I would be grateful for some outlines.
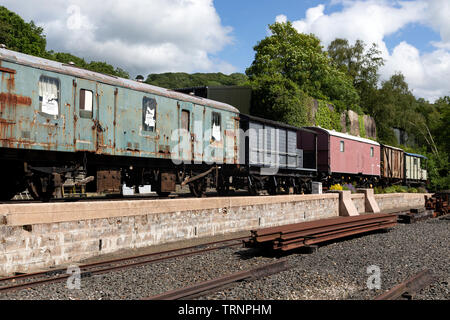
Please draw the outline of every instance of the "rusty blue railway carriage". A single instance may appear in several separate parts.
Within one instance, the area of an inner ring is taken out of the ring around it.
[[[63,195],[64,186],[86,186],[88,191],[103,193],[120,193],[124,184],[137,188],[141,185],[150,184],[159,195],[166,196],[175,191],[177,185],[187,185],[194,196],[203,196],[208,187],[216,189],[220,195],[227,195],[230,189],[246,189],[253,195],[265,190],[270,194],[311,192],[311,182],[332,173],[318,168],[318,141],[317,130],[295,127],[269,120],[242,114],[231,105],[149,85],[144,83],[85,70],[71,64],[64,64],[0,48],[0,71],[1,75],[0,96],[0,200],[7,200],[27,188],[34,198],[46,201]],[[354,148],[349,145],[348,155],[342,161],[350,161],[362,142],[356,142]],[[420,168],[420,176],[412,176],[413,181],[422,182],[427,178],[425,169]]]
[[[239,115],[237,109],[227,104],[183,94],[135,81],[102,74],[82,69],[70,64],[64,64],[27,55],[0,48],[0,70],[1,76],[0,99],[0,156],[2,181],[0,185],[0,196],[3,201],[27,188],[36,199],[47,200],[59,192],[66,181],[82,183],[95,180],[86,186],[99,192],[120,192],[122,183],[132,186],[150,184],[162,196],[175,190],[176,184],[188,184],[194,194],[202,196],[207,186],[218,186],[220,173],[228,166],[238,164],[238,142]]]

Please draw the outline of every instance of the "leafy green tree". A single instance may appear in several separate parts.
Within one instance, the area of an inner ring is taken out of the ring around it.
[[[312,97],[321,100],[331,102],[341,111],[349,109],[357,104],[359,97],[351,82],[351,78],[334,66],[320,44],[320,40],[313,35],[300,34],[293,28],[291,22],[285,23],[276,23],[269,26],[272,34],[259,42],[254,48],[255,52],[255,58],[252,65],[245,71],[253,88],[252,105],[251,113],[260,116],[298,126],[304,126],[311,125],[313,121],[311,117]]]
[[[361,40],[357,40],[352,47],[346,39],[337,38],[328,45],[328,53],[334,63],[340,70],[345,72],[352,78],[353,84],[359,94],[362,111],[370,113],[377,101],[376,96],[377,87],[379,80],[379,75],[378,70],[385,63],[381,56],[381,52],[375,43],[366,51],[366,44]]]
[[[63,52],[54,53],[53,51],[49,51],[50,58],[59,62],[63,63],[68,64],[72,62],[77,66],[81,68],[86,68],[88,64],[86,62],[83,58],[80,58],[69,53],[61,53]]]
[[[300,127],[309,125],[310,122],[308,109],[310,109],[307,102],[312,103],[311,99],[301,90],[295,82],[278,74],[273,76],[264,75],[256,78],[252,83],[252,106],[250,111],[252,115],[260,116],[264,118],[277,120],[291,125]]]
[[[437,100],[434,105],[436,110],[432,115],[434,117],[429,121],[435,124],[432,129],[436,137],[436,143],[439,144],[450,156],[450,96],[446,96]]]
[[[272,77],[279,75],[296,83],[301,90],[307,94],[315,98],[331,101],[341,101],[347,108],[358,103],[359,98],[357,93],[352,84],[350,77],[341,71],[332,64],[331,60],[323,50],[319,39],[311,34],[309,35],[298,33],[289,21],[285,23],[276,23],[269,26],[271,35],[260,41],[254,48],[256,54],[253,62],[246,72],[252,82],[260,76],[267,76]]]
[[[248,80],[246,75],[239,73],[235,73],[228,75],[221,73],[196,73],[192,74],[182,73],[164,73],[160,74],[152,74],[148,75],[146,82],[153,85],[171,89],[205,86],[222,86],[244,85]]]
[[[5,44],[9,49],[36,56],[42,57],[46,57],[46,39],[42,28],[35,25],[33,21],[27,23],[18,15],[4,7],[0,5],[0,43]]]

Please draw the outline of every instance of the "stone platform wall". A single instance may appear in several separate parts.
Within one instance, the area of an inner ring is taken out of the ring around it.
[[[211,236],[253,229],[327,218],[339,216],[339,198],[337,194],[323,194],[319,195],[306,195],[250,197],[210,198],[200,199],[194,198],[178,199],[64,203],[51,203],[0,205],[0,276],[14,272],[30,272],[43,268],[78,261],[101,254],[114,252],[123,249],[137,248],[198,237]]]
[[[339,193],[328,193],[317,195],[297,195],[253,197],[207,198],[202,199],[192,198],[160,200],[143,200],[87,202],[15,204],[0,205],[0,275],[6,275],[15,272],[29,272],[58,265],[72,263],[88,258],[125,249],[131,249],[201,237],[219,235],[241,231],[335,217],[340,215]],[[425,194],[399,194],[374,195],[381,211],[388,209],[423,206]],[[352,194],[351,199],[355,208],[355,214],[367,211],[364,194]]]

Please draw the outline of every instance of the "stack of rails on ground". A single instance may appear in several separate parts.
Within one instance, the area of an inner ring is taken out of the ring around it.
[[[448,193],[398,193],[374,195],[373,187],[394,184],[421,186],[427,181],[426,158],[370,140],[316,127],[299,128],[241,113],[230,105],[106,75],[0,48],[0,161],[3,178],[0,185],[0,263],[0,299],[142,299],[156,297],[181,297],[179,290],[186,296],[235,299],[373,299],[419,272],[418,265],[433,273],[426,282],[427,288],[414,287],[416,292],[403,292],[400,296],[439,299],[448,296],[448,265],[442,262],[448,256]],[[101,195],[122,194],[124,185],[136,190],[149,184],[158,197],[110,199]],[[369,288],[367,271],[372,267],[381,272],[382,287]],[[329,190],[332,184],[356,183],[355,192]],[[243,237],[248,248],[236,247],[235,241],[218,243]],[[78,281],[73,289],[67,281],[74,276]],[[195,197],[188,197],[179,190],[187,190]],[[185,246],[184,253],[174,253]]]

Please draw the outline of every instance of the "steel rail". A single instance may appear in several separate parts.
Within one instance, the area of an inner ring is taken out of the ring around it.
[[[105,261],[79,266],[80,270],[84,270],[80,273],[81,278],[90,276],[128,268],[148,264],[154,263],[176,258],[201,254],[212,251],[240,245],[242,244],[242,240],[249,238],[247,237],[241,237],[232,239],[217,241],[205,244],[153,253],[149,254],[111,260]],[[183,253],[160,257],[155,259],[141,261],[118,265],[96,270],[88,271],[89,268],[102,266],[149,257],[157,255],[162,255],[179,251],[190,250],[200,247],[210,245],[214,245],[220,243],[225,243],[232,241],[239,241],[241,242],[192,251]],[[71,276],[70,273],[62,276],[46,279],[33,281],[7,286],[0,287],[0,292],[10,291],[39,285],[48,283],[59,282],[64,280]],[[0,281],[14,281],[18,279],[21,280],[31,278],[38,276],[45,276],[64,273],[67,269],[58,269],[56,270],[52,270],[8,277],[0,279]]]
[[[199,283],[190,286],[169,291],[160,294],[145,298],[142,300],[168,300],[187,299],[200,296],[223,287],[235,282],[247,280],[251,281],[267,276],[287,270],[288,268],[286,260],[281,260],[276,262],[268,264],[245,271],[235,273]]]
[[[376,297],[374,300],[389,300],[404,299],[411,300],[417,292],[430,285],[436,279],[430,269],[426,269],[418,273],[384,293]]]

